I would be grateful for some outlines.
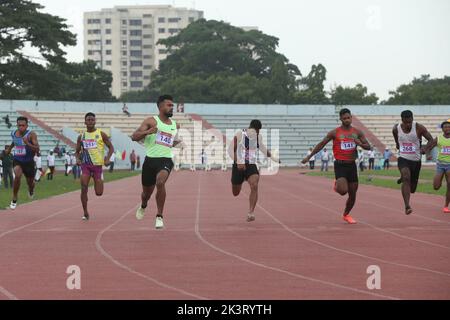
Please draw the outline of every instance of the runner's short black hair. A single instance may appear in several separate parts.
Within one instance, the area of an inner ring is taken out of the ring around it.
[[[22,121],[26,121],[24,122],[28,123],[28,118],[23,116],[19,116],[16,121],[17,122]]]
[[[449,124],[450,124],[450,120],[448,120],[444,121],[441,125],[441,129],[443,129],[444,125]]]
[[[158,109],[160,107],[160,103],[161,103],[166,100],[170,100],[173,101],[173,97],[170,95],[163,95],[159,96],[159,97],[157,101],[157,105]]]
[[[413,114],[412,111],[408,110],[406,110],[401,113],[401,117],[402,119],[406,119],[413,118]]]
[[[341,118],[344,114],[348,114],[347,113],[351,115],[351,111],[347,108],[342,108],[344,109],[341,109],[339,113],[339,114]]]
[[[252,129],[260,130],[262,128],[262,124],[260,120],[255,119],[250,122],[250,124],[249,128],[254,128]]]
[[[95,119],[96,115],[94,113],[90,112],[89,112],[85,114],[85,121],[87,117],[90,116],[94,117]]]

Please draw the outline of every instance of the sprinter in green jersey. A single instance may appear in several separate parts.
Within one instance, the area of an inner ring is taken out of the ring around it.
[[[426,151],[428,152],[432,149],[437,146],[438,148],[438,153],[436,165],[436,174],[434,178],[433,184],[434,190],[439,190],[442,184],[443,178],[445,176],[447,184],[447,189],[445,201],[445,205],[443,209],[443,213],[450,213],[449,207],[450,199],[450,119],[441,124],[442,132],[433,142]]]
[[[172,160],[173,156],[172,148],[182,141],[178,140],[177,132],[179,128],[174,120],[172,119],[174,106],[173,99],[170,95],[163,95],[158,98],[157,104],[159,111],[159,115],[146,118],[138,129],[132,134],[132,141],[140,141],[144,139],[146,151],[146,157],[142,169],[142,186],[141,203],[136,213],[136,219],[141,220],[144,218],[145,210],[156,185],[156,196],[157,212],[155,226],[156,230],[164,228],[163,217],[163,211],[166,198],[166,192],[165,185],[172,170],[174,165]]]

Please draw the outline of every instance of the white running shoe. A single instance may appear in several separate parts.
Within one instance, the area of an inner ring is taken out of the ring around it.
[[[139,207],[136,212],[136,219],[138,220],[142,220],[144,217],[145,213],[145,209],[142,208],[140,204]]]
[[[255,221],[255,215],[252,213],[248,213],[247,218],[247,222],[250,222]]]
[[[162,229],[164,227],[163,218],[159,216],[157,216],[156,219],[155,224],[155,228],[158,229]]]
[[[17,203],[18,202],[15,202],[11,201],[10,205],[10,209],[12,209],[12,210],[16,209]]]

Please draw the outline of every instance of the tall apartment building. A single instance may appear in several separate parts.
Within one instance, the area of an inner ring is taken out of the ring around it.
[[[155,44],[160,40],[174,35],[194,21],[203,18],[203,12],[184,8],[176,8],[169,5],[147,5],[143,6],[120,6],[95,12],[85,12],[84,17],[84,60],[95,60],[101,68],[112,72],[113,79],[111,92],[114,96],[119,97],[123,92],[141,90],[149,84],[151,72],[159,67],[159,62],[167,57],[165,46]]]

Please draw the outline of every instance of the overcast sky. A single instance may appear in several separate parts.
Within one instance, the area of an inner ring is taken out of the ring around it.
[[[78,34],[78,45],[67,49],[69,61],[79,62],[83,60],[83,11],[98,11],[103,8],[111,8],[117,5],[165,4],[202,10],[206,19],[222,20],[237,26],[255,26],[264,33],[280,38],[278,52],[282,53],[293,63],[299,67],[303,75],[307,75],[313,64],[322,63],[327,69],[326,89],[339,84],[351,86],[361,83],[369,88],[369,92],[374,92],[382,99],[388,98],[388,92],[422,74],[430,74],[432,78],[450,75],[450,0],[278,0],[274,1],[262,0],[80,0],[73,1],[51,0],[32,0],[45,6],[44,11],[65,18],[71,27],[71,31]]]

